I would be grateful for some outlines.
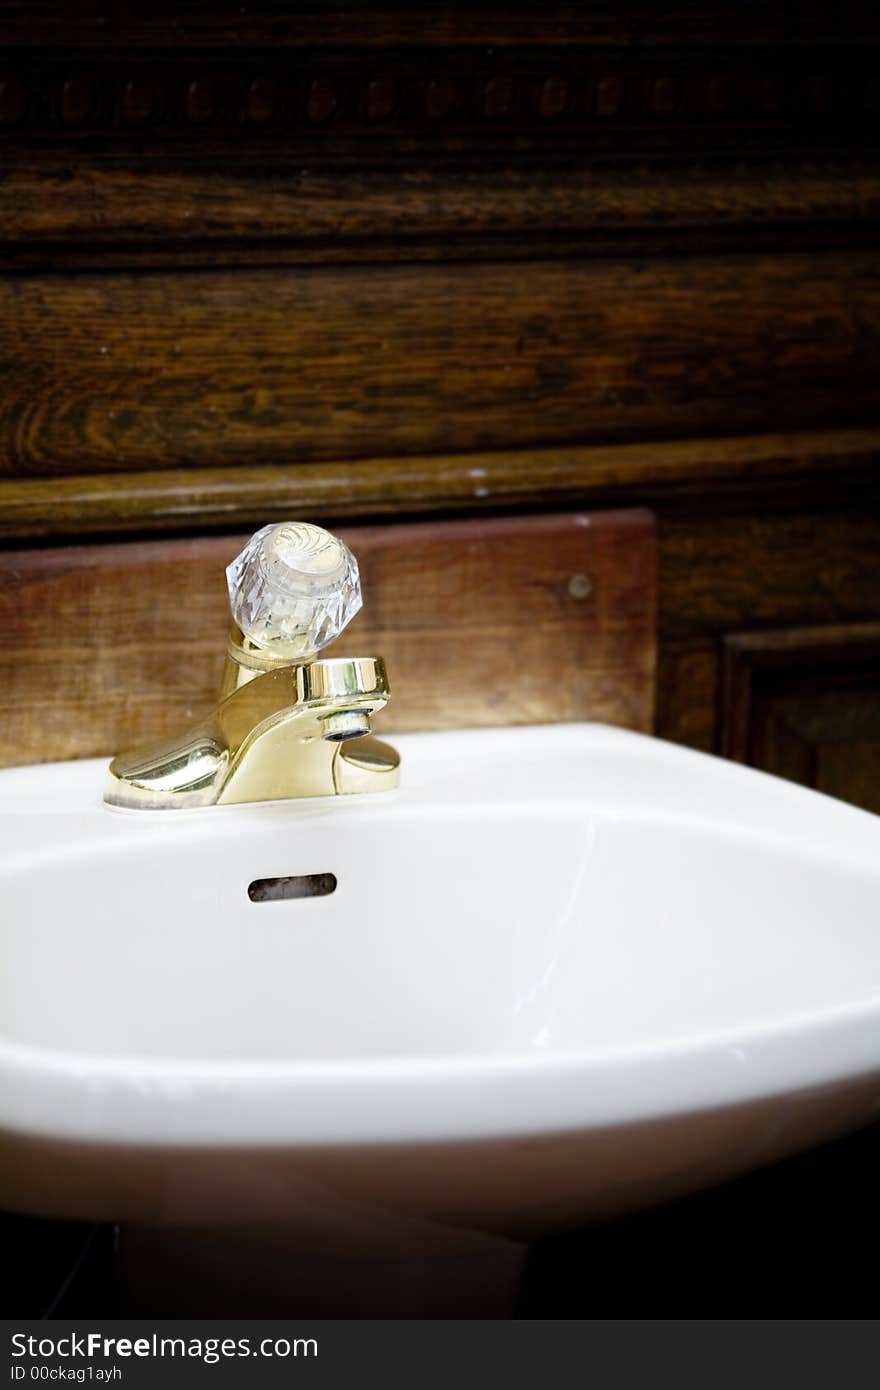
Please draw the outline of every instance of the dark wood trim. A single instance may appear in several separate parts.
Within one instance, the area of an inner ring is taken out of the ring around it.
[[[823,497],[803,506],[799,484],[791,483],[787,508],[768,510],[748,502],[727,512],[663,516],[660,521],[661,633],[665,646],[685,652],[708,639],[719,654],[722,635],[787,628],[828,627],[843,623],[880,622],[880,506],[877,499],[853,499],[848,488],[827,486]]]
[[[243,5],[236,3],[200,5],[197,0],[174,0],[174,4],[136,0],[114,7],[88,0],[73,6],[63,0],[7,0],[0,12],[0,44],[105,49],[146,46],[169,50],[256,46],[285,49],[355,47],[379,50],[399,43],[430,48],[453,45],[464,49],[494,45],[516,48],[538,42],[559,46],[586,43],[615,50],[628,47],[709,46],[725,43],[745,48],[760,45],[838,44],[880,39],[880,23],[875,8],[849,0],[833,7],[818,3],[745,5],[708,3],[659,6],[655,4],[563,3],[550,6],[519,0],[504,5],[466,0],[427,0],[419,5],[374,4],[371,0],[349,0],[344,4]]]
[[[748,496],[714,512],[663,508],[659,518],[660,646],[658,673],[658,733],[662,737],[710,752],[720,752],[723,741],[718,729],[724,716],[720,693],[725,635],[757,634],[760,644],[767,634],[809,628],[823,634],[836,627],[880,625],[880,507],[876,490],[859,498],[850,484],[827,482],[808,502],[805,484],[793,477],[780,495],[785,505],[770,508]]]
[[[837,488],[872,480],[880,457],[880,429],[751,436],[624,445],[526,450],[267,466],[158,470],[129,474],[94,474],[64,478],[0,479],[0,542],[75,537],[236,528],[298,514],[325,521],[341,519],[584,504],[629,499],[667,501],[710,494],[748,498],[795,483],[800,491],[836,480]]]
[[[98,158],[80,151],[72,168],[69,150],[42,151],[38,159],[26,148],[7,157],[0,211],[0,265],[21,268],[343,263],[370,260],[461,260],[483,257],[522,259],[544,256],[681,252],[684,237],[689,253],[744,246],[751,250],[791,244],[792,228],[799,227],[799,247],[875,244],[880,213],[880,165],[812,159],[810,164],[713,170],[702,167],[596,171],[587,166],[459,169],[307,168],[284,151],[243,160],[230,150],[194,161]]]
[[[0,202],[0,262],[13,268],[467,258],[697,251],[782,244],[796,226],[801,246],[877,243],[880,21],[862,5],[793,12],[789,7],[606,8],[598,5],[471,5],[270,7],[63,5],[0,4],[0,135],[6,195]]]
[[[718,729],[719,753],[740,763],[749,761],[754,693],[757,681],[768,672],[792,673],[817,671],[827,674],[839,670],[880,665],[880,623],[868,622],[804,628],[794,628],[724,635],[722,640],[721,707]]]
[[[709,61],[704,46],[659,52],[647,46],[598,49],[592,47],[441,48],[407,47],[399,30],[393,62],[372,50],[290,52],[282,46],[207,52],[180,50],[81,51],[4,47],[0,59],[0,135],[15,138],[65,134],[126,143],[135,135],[203,143],[219,137],[241,144],[274,137],[277,141],[406,139],[428,149],[485,140],[512,146],[515,137],[539,148],[567,134],[603,140],[605,132],[615,132],[615,144],[669,148],[671,130],[680,140],[716,147],[719,137],[735,131],[741,145],[774,138],[801,144],[873,140],[869,118],[876,109],[876,60],[872,45],[849,44],[728,47],[716,39]]]

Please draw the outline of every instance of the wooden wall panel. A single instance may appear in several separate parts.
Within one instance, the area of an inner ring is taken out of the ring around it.
[[[360,560],[366,605],[339,642],[339,652],[377,652],[387,659],[394,698],[380,725],[383,730],[596,719],[647,731],[652,728],[656,647],[656,581],[653,519],[646,511],[619,512],[356,528],[341,531]],[[4,690],[4,719],[0,728],[0,763],[109,754],[173,731],[211,706],[219,680],[228,621],[223,569],[246,538],[237,536],[9,553],[0,556],[0,681]]]
[[[721,710],[718,744],[723,755],[849,801],[880,814],[880,622],[812,628],[792,628],[726,635],[723,645]]]
[[[659,524],[660,614],[660,653],[658,673],[658,732],[664,737],[710,752],[732,751],[722,730],[726,719],[722,672],[725,637],[738,632],[814,627],[818,630],[880,622],[880,509],[877,492],[865,496],[860,508],[843,509],[846,489],[828,487],[829,505],[811,510],[779,504],[758,514],[736,510],[728,514],[711,509],[661,517]]]
[[[661,569],[662,578],[660,624],[664,637],[677,640],[761,627],[819,625],[880,618],[880,502],[875,484],[874,494],[855,506],[829,486],[827,502],[807,508],[790,499],[770,508],[726,513],[707,509],[664,517],[660,523]]]
[[[350,267],[8,277],[0,281],[0,316],[6,325],[0,356],[0,474],[44,474],[198,466],[289,463],[301,460],[702,434],[854,423],[880,419],[880,255],[868,252],[812,255],[682,258],[624,261],[535,262],[523,274],[508,264]]]

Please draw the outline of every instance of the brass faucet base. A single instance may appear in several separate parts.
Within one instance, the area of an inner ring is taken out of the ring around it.
[[[266,669],[242,669],[231,646],[219,704],[209,717],[176,739],[153,750],[116,757],[110,767],[104,801],[119,807],[154,809],[177,808],[382,791],[399,785],[399,757],[394,749],[364,734],[372,714],[384,707],[390,693],[383,661],[372,657],[323,660]]]
[[[269,737],[254,749],[252,755],[227,782],[217,800],[221,804],[333,795],[359,794],[393,789],[399,785],[399,754],[388,745],[369,736],[343,743],[330,744],[317,738],[290,751],[297,763],[295,792],[290,790],[291,780],[285,772],[285,732],[283,728],[277,741]]]

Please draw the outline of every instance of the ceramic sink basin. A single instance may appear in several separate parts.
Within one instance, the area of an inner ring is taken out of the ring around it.
[[[122,811],[101,804],[105,764],[91,761],[10,770],[0,774],[0,1206],[35,1213],[156,1225],[285,1222],[303,1242],[419,1240],[429,1228],[519,1238],[653,1202],[740,1172],[870,1120],[880,1107],[880,819],[750,770],[605,726],[578,725],[401,736],[402,788],[384,795],[168,812]],[[335,876],[336,888],[319,896],[252,901],[254,881]]]

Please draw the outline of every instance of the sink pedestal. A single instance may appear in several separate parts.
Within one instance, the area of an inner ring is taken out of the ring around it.
[[[122,1315],[130,1317],[191,1317],[505,1318],[515,1315],[528,1246],[492,1237],[443,1240],[441,1248],[393,1255],[386,1251],[311,1252],[303,1249],[299,1233],[271,1228],[184,1230],[125,1226],[120,1229],[120,1271]]]

